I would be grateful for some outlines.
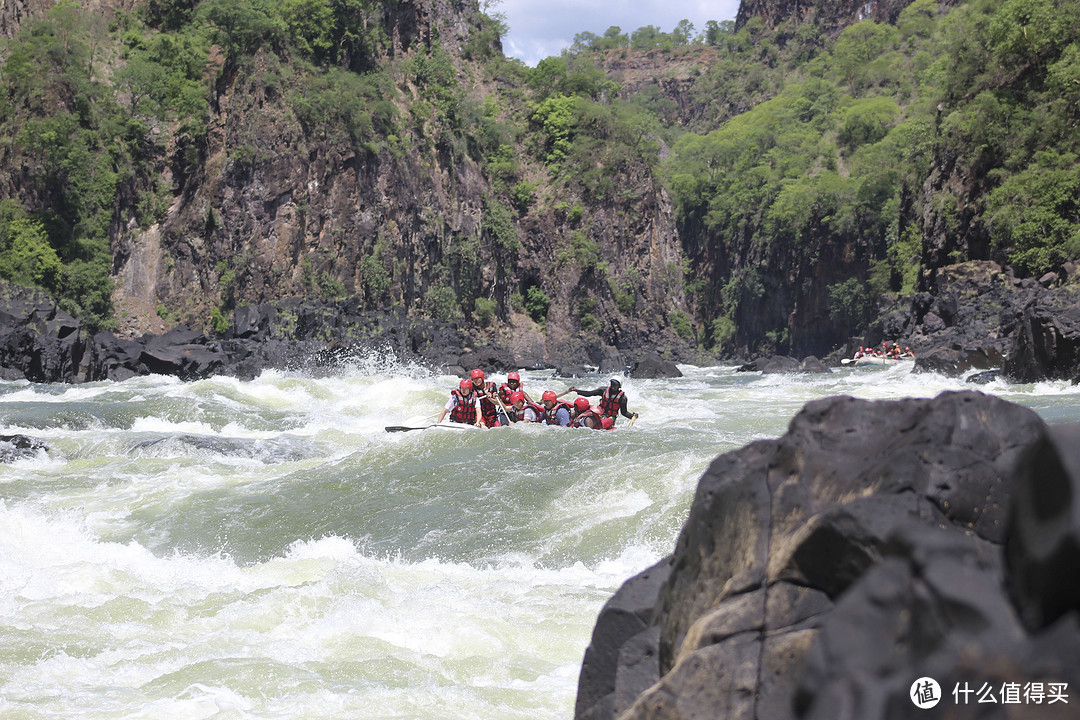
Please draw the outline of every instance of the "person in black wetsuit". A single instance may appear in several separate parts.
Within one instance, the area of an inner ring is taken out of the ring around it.
[[[608,387],[591,390],[581,390],[571,386],[570,391],[585,397],[600,396],[599,407],[601,416],[612,418],[613,422],[619,414],[627,418],[633,419],[638,417],[638,413],[630,413],[627,408],[627,399],[625,394],[621,389],[621,383],[618,379],[612,378]]]

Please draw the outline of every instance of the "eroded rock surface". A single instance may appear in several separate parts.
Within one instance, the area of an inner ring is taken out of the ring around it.
[[[913,681],[926,675],[937,679],[950,702],[953,688],[993,686],[999,696],[1007,684],[1066,683],[1069,704],[943,704],[956,717],[1076,718],[1080,694],[1080,490],[1080,428],[1048,426],[1032,411],[973,391],[927,398],[875,403],[841,396],[810,403],[794,418],[782,439],[758,442],[716,458],[700,481],[690,513],[670,559],[631,581],[602,612],[582,670],[576,717],[593,719],[818,718],[862,720],[927,717],[908,697]],[[646,671],[655,672],[648,687],[629,698],[625,690],[644,687]],[[637,623],[644,615],[652,599],[649,623]]]

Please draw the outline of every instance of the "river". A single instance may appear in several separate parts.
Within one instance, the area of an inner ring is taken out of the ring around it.
[[[683,366],[684,378],[660,380],[623,379],[631,410],[641,414],[634,426],[606,433],[531,426],[486,431],[442,428],[387,434],[385,425],[429,424],[458,380],[371,354],[332,373],[268,372],[253,381],[217,378],[187,383],[160,376],[74,386],[0,382],[0,428],[47,440],[50,452],[0,467],[0,717],[10,720],[357,718],[570,720],[579,668],[598,610],[623,581],[671,551],[699,477],[713,457],[757,439],[778,437],[806,401],[842,393],[872,400],[928,396],[969,387],[959,380],[910,373],[910,366],[841,369],[828,376],[776,376]],[[1049,422],[1080,421],[1080,390],[1063,382],[1016,386],[1001,382],[980,389],[1034,409]],[[526,391],[565,390],[571,383],[543,372],[521,372]],[[572,382],[591,387],[606,385],[606,377]]]

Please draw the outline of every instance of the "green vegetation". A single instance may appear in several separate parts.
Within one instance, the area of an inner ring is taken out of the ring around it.
[[[524,301],[524,310],[535,322],[540,323],[544,322],[551,303],[550,299],[539,286],[533,285],[527,288]]]
[[[423,309],[431,317],[444,322],[450,322],[461,318],[461,308],[455,291],[450,287],[443,285],[438,285],[427,290],[423,296]]]
[[[488,298],[480,297],[474,301],[474,312],[477,322],[483,327],[489,327],[496,316],[497,305],[494,300]]]
[[[132,234],[161,220],[175,197],[197,189],[219,157],[230,180],[248,179],[278,159],[254,128],[229,126],[221,101],[260,108],[239,118],[286,128],[301,157],[329,157],[360,178],[434,175],[448,180],[440,195],[466,188],[460,219],[438,208],[401,233],[425,243],[430,255],[415,268],[388,250],[390,238],[338,235],[358,265],[343,269],[330,255],[303,259],[291,287],[338,299],[352,283],[366,307],[412,302],[431,317],[457,320],[468,307],[481,325],[495,322],[498,296],[543,323],[553,302],[538,285],[523,285],[522,268],[553,247],[555,260],[606,302],[604,311],[666,318],[675,333],[726,352],[788,347],[799,328],[787,327],[792,306],[826,308],[835,338],[859,331],[884,293],[916,292],[930,263],[989,258],[1036,277],[1080,255],[1080,5],[1064,0],[974,0],[955,8],[913,0],[892,25],[861,21],[834,37],[814,24],[828,3],[770,29],[757,17],[736,30],[730,21],[578,34],[570,50],[528,69],[496,52],[506,21],[499,14],[473,13],[460,59],[436,35],[417,42],[383,24],[400,5],[393,0],[150,0],[106,24],[98,14],[62,0],[2,47],[0,129],[7,166],[0,212],[0,278],[47,289],[72,313],[98,328],[112,323],[110,271]],[[666,258],[647,284],[599,240],[636,225],[634,214],[666,194],[673,200],[686,258]],[[216,260],[241,229],[217,197],[194,226],[177,231],[211,253],[206,275],[221,291],[211,327],[244,295],[245,262]],[[681,82],[678,99],[656,82],[631,93],[605,72],[606,64],[635,53],[709,60]],[[690,300],[686,310],[655,309],[657,286],[683,283]],[[293,188],[304,226],[314,232],[350,232],[309,210],[302,188]],[[568,307],[585,330],[599,330],[596,307]],[[769,317],[757,316],[771,295],[781,295]],[[551,225],[554,234],[541,243],[528,234]]]
[[[682,134],[663,170],[675,200],[683,233],[705,236],[696,243],[734,268],[781,261],[789,268],[812,268],[822,257],[840,255],[840,279],[826,288],[837,338],[856,330],[869,318],[882,291],[916,291],[926,242],[953,243],[946,260],[993,258],[1025,275],[1038,275],[1080,255],[1080,135],[1074,129],[1080,89],[1080,7],[1052,0],[994,2],[979,0],[946,13],[930,0],[916,0],[902,12],[895,27],[864,21],[845,29],[834,43],[815,38],[786,23],[771,34],[750,23],[738,33],[717,35],[712,44],[725,47],[729,55],[708,70],[694,89],[747,100],[754,106],[709,132]],[[727,342],[754,306],[744,294],[724,291],[734,277],[710,276],[703,320],[711,326],[712,342]],[[945,237],[934,240],[923,235],[924,215],[936,220]],[[965,246],[954,245],[963,233],[969,240]],[[776,333],[768,342],[779,345],[784,338]],[[756,69],[750,60],[765,57]]]

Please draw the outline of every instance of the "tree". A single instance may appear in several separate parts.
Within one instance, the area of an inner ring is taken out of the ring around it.
[[[872,21],[863,21],[845,29],[838,38],[833,51],[833,57],[842,78],[848,83],[853,95],[873,76],[873,62],[891,47],[896,31],[892,26],[883,25]]]
[[[604,33],[602,40],[597,44],[596,50],[604,50],[622,48],[629,46],[629,38],[626,34],[622,33],[621,28],[617,26],[610,26]]]
[[[334,25],[334,11],[329,0],[284,0],[280,7],[282,17],[289,31],[291,41],[301,53],[318,63],[326,62],[331,58],[334,45],[333,41]]]
[[[639,28],[632,33],[630,41],[630,46],[635,49],[642,50],[648,50],[662,45],[665,39],[658,26],[648,25]]]
[[[0,220],[0,277],[23,285],[43,287],[51,290],[55,290],[61,271],[61,260],[49,243],[47,235],[40,221],[24,217],[18,217],[7,222]]]
[[[602,41],[601,37],[591,32],[585,31],[576,34],[568,52],[576,54],[593,51],[598,49]]]
[[[267,0],[206,0],[199,5],[196,14],[198,19],[216,29],[218,40],[226,45],[229,61],[235,63],[240,56],[251,54],[261,46],[268,43],[279,51],[283,48],[286,26],[281,17],[280,7]]]
[[[684,46],[690,44],[694,36],[694,26],[692,22],[687,19],[682,19],[677,25],[671,36],[673,44],[677,46]]]
[[[724,43],[726,39],[732,35],[734,31],[734,22],[729,20],[721,22],[711,20],[706,22],[704,37],[705,44],[712,46],[718,46]]]

